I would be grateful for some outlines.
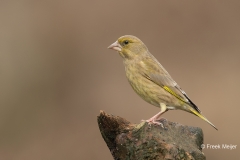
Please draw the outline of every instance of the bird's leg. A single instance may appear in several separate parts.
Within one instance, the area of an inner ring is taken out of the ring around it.
[[[152,124],[157,125],[161,125],[163,128],[163,124],[157,121],[160,120],[160,116],[167,111],[167,108],[165,104],[164,103],[160,103],[160,107],[161,111],[148,120],[145,121],[148,122],[150,126]]]

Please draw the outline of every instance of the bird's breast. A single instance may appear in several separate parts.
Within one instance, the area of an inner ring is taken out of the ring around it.
[[[135,66],[131,65],[125,68],[126,74],[126,76],[131,86],[136,93],[142,98],[149,103],[156,106],[159,106],[159,90],[163,88],[160,87],[143,76],[140,69]]]
[[[141,70],[145,68],[139,68],[137,65],[133,64],[127,64],[129,65],[125,65],[126,76],[131,86],[136,93],[143,99],[149,103],[155,106],[159,107],[160,102],[161,103],[164,103],[169,106],[176,106],[176,107],[181,105],[178,99],[173,96],[168,92],[161,87],[144,76],[143,77],[145,71],[143,71]]]

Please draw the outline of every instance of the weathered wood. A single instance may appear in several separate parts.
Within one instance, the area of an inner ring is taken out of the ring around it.
[[[150,126],[145,122],[138,124],[133,124],[125,119],[120,117],[107,114],[101,110],[98,119],[98,123],[101,134],[115,160],[205,160],[206,158],[204,155],[200,146],[203,144],[203,133],[201,128],[195,127],[186,126],[176,123],[168,121],[165,119],[161,119],[160,122],[164,125],[160,126]]]

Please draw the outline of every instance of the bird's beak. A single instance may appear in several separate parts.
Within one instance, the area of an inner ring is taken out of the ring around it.
[[[118,42],[117,40],[116,42],[115,42],[108,47],[108,49],[113,49],[113,50],[121,52],[122,48],[122,47]]]

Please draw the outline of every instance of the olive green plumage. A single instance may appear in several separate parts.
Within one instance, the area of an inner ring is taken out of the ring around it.
[[[119,52],[120,55],[123,59],[124,64],[127,78],[134,91],[142,98],[149,103],[160,108],[162,110],[159,114],[147,121],[153,123],[159,123],[154,121],[161,117],[159,116],[168,110],[177,109],[183,110],[193,114],[201,118],[206,121],[216,129],[216,127],[204,117],[198,107],[193,103],[182,89],[181,89],[164,68],[157,60],[148,50],[146,46],[141,40],[134,36],[128,35],[119,38],[116,42],[112,44],[109,48],[113,49]]]

